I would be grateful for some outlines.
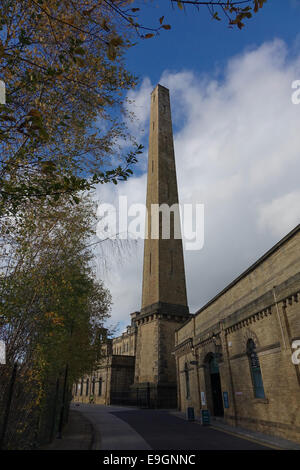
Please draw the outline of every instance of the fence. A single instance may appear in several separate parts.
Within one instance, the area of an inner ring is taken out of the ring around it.
[[[36,404],[39,391],[33,381],[28,381],[28,377],[24,377],[21,367],[16,364],[13,366],[2,366],[0,377],[0,448],[16,450],[21,449],[33,449],[51,442],[56,435],[58,431],[63,394],[63,379],[50,380],[44,385],[42,399]],[[63,423],[67,421],[68,407],[71,398],[69,391],[66,396],[66,405],[64,409]]]
[[[176,389],[173,387],[163,386],[165,387],[154,386],[148,382],[144,384],[141,384],[137,387],[127,391],[117,391],[111,392],[111,398],[110,402],[112,405],[135,406],[142,408],[154,409],[157,408],[177,408],[177,398]]]

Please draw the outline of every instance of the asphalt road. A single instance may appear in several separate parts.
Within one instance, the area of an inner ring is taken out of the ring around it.
[[[91,421],[95,430],[94,449],[111,450],[195,450],[270,450],[270,448],[253,441],[236,436],[207,426],[203,426],[197,422],[189,422],[167,411],[161,410],[150,410],[120,407],[95,405],[81,405],[77,409]]]
[[[197,422],[189,422],[181,418],[175,416],[167,412],[154,410],[132,410],[112,413],[117,417],[123,420],[142,436],[152,449],[159,450],[262,450],[267,448],[254,442],[234,436],[230,434],[207,427],[201,425]]]

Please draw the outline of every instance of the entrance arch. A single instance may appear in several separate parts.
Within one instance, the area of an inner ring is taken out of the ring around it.
[[[217,357],[215,354],[211,353],[208,357],[208,367],[210,387],[211,392],[212,406],[212,410],[213,416],[220,417],[224,417],[224,409],[223,404],[221,384],[219,368]]]

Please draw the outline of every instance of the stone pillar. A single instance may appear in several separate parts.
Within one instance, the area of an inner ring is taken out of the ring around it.
[[[229,355],[228,346],[228,338],[226,334],[223,321],[220,321],[220,336],[222,348],[223,356],[223,364],[226,380],[226,387],[228,392],[229,402],[229,407],[228,409],[224,407],[224,418],[229,421],[229,424],[237,425],[237,419],[236,406],[235,393],[232,373]],[[224,388],[224,383],[223,386],[223,391],[225,391]],[[228,416],[230,417],[228,420]]]

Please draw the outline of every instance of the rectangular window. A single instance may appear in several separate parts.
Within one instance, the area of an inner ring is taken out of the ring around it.
[[[99,382],[98,395],[101,396],[102,394],[102,379],[100,376]]]

